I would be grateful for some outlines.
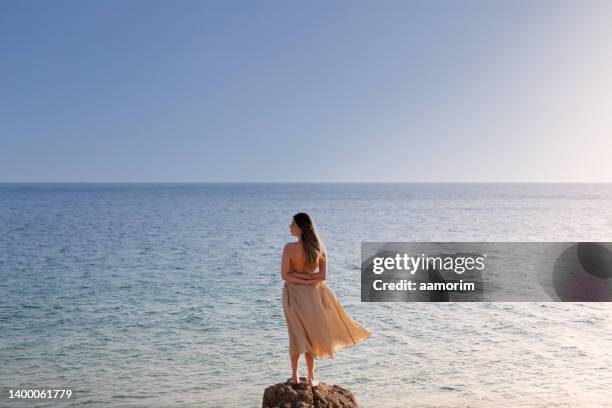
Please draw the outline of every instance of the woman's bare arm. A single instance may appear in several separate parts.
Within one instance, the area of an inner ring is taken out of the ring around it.
[[[319,262],[319,271],[318,275],[320,275],[319,278],[321,280],[325,280],[327,275],[327,256],[325,252],[323,252],[322,256]]]
[[[318,273],[302,273],[296,272],[291,270],[289,273],[292,277],[293,276],[303,279],[310,280],[315,279],[318,277]]]

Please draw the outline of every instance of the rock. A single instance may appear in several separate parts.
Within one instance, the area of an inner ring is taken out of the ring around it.
[[[324,383],[320,383],[314,387],[307,385],[305,377],[300,377],[300,384],[291,384],[289,379],[284,383],[280,383],[267,387],[264,392],[262,408],[358,408],[356,397],[349,391],[337,385],[329,385]]]

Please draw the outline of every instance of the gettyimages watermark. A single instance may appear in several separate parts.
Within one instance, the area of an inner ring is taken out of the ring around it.
[[[361,242],[361,300],[365,302],[480,302],[484,301],[583,302],[612,302],[612,242],[581,242],[577,243],[555,242]]]

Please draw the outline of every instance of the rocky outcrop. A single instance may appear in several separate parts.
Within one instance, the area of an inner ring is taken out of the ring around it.
[[[264,392],[262,408],[354,408],[358,407],[357,401],[354,395],[349,391],[339,386],[320,383],[314,387],[310,386],[305,383],[306,379],[302,376],[300,384],[291,384],[288,379],[285,383],[280,383],[267,387]]]

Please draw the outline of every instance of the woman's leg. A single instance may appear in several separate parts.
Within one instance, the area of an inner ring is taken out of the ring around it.
[[[315,357],[312,353],[306,351],[305,356],[308,373],[307,380],[308,384],[314,386],[318,384],[318,383],[319,382],[314,379]]]
[[[296,354],[294,355],[290,355],[292,369],[292,373],[291,382],[295,383],[299,383],[298,373],[297,373],[299,365],[299,360],[300,354]]]

